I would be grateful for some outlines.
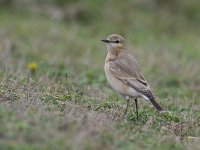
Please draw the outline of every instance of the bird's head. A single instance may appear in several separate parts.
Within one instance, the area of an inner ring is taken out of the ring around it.
[[[101,40],[101,41],[106,43],[107,49],[109,52],[119,51],[124,50],[126,46],[125,45],[125,39],[121,36],[116,34],[112,34],[110,35],[105,39]]]

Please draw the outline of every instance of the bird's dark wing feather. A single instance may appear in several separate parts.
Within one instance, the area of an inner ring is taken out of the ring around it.
[[[150,90],[149,86],[147,82],[144,78],[142,74],[139,69],[137,62],[134,57],[129,54],[129,55],[125,53],[125,54],[120,57],[119,58],[109,62],[110,71],[111,71],[113,75],[122,81],[126,84],[130,86],[142,94],[147,92]],[[146,96],[145,93],[144,95]]]
[[[119,58],[109,62],[110,71],[111,71],[113,75],[129,86],[136,90],[138,92],[147,97],[156,108],[156,109],[161,110],[162,108],[157,104],[153,95],[147,82],[140,71],[139,67],[137,63],[137,62],[133,56],[127,53],[125,53],[125,54],[119,57]]]

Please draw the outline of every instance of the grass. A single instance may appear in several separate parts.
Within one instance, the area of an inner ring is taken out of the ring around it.
[[[140,7],[133,10],[131,6],[117,4],[110,8],[112,1],[108,1],[109,6],[95,2],[93,3],[86,3],[84,11],[90,6],[97,13],[86,20],[83,16],[69,20],[56,20],[42,12],[14,9],[1,9],[0,14],[0,108],[0,149],[20,149],[24,150],[47,149],[142,149],[198,149],[200,137],[200,115],[199,111],[200,105],[200,97],[199,78],[200,70],[198,65],[200,56],[199,31],[194,25],[185,18],[171,14],[166,11],[162,12],[165,18],[150,10]],[[127,42],[133,53],[137,57],[143,73],[150,83],[159,102],[169,113],[159,115],[148,102],[139,101],[139,109],[140,119],[136,121],[135,111],[133,102],[125,120],[120,119],[125,107],[125,101],[111,90],[104,76],[103,67],[106,54],[105,45],[99,41],[112,32],[122,34],[127,38]],[[26,66],[31,63],[37,63],[35,74]],[[125,18],[120,12],[127,9],[128,13]],[[103,12],[99,11],[98,4],[105,8]],[[116,14],[109,14],[110,10]],[[179,21],[174,22],[175,18]]]

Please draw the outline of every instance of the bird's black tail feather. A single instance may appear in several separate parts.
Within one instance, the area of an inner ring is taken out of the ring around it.
[[[149,99],[149,100],[157,110],[158,111],[163,111],[163,108],[156,102],[155,98],[153,98]]]
[[[134,85],[128,82],[124,82],[133,88],[138,92],[142,94],[143,95],[148,98],[148,99],[153,105],[157,110],[158,111],[163,111],[162,107],[156,102],[155,98],[152,93],[151,90],[147,89],[147,90],[145,89],[141,89]]]

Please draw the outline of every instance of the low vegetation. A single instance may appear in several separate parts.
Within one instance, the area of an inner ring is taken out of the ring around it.
[[[179,5],[179,0],[174,1],[166,0],[162,3],[156,0],[151,2],[141,1],[129,1],[122,3],[118,0],[114,1],[109,0],[105,3],[98,1],[66,1],[61,0],[45,2],[44,1],[28,2],[7,1],[2,0],[0,12],[0,149],[11,150],[19,150],[82,149],[151,149],[155,150],[182,149],[199,149],[200,133],[200,70],[199,66],[200,61],[199,24],[198,5],[192,1],[189,5],[185,0]],[[169,112],[161,115],[146,101],[139,101],[139,111],[140,119],[136,121],[134,101],[125,120],[121,120],[125,107],[125,101],[110,88],[105,78],[103,67],[106,54],[106,47],[100,40],[111,33],[117,33],[125,36],[132,53],[136,56],[141,67],[142,72],[151,85],[159,103]]]

